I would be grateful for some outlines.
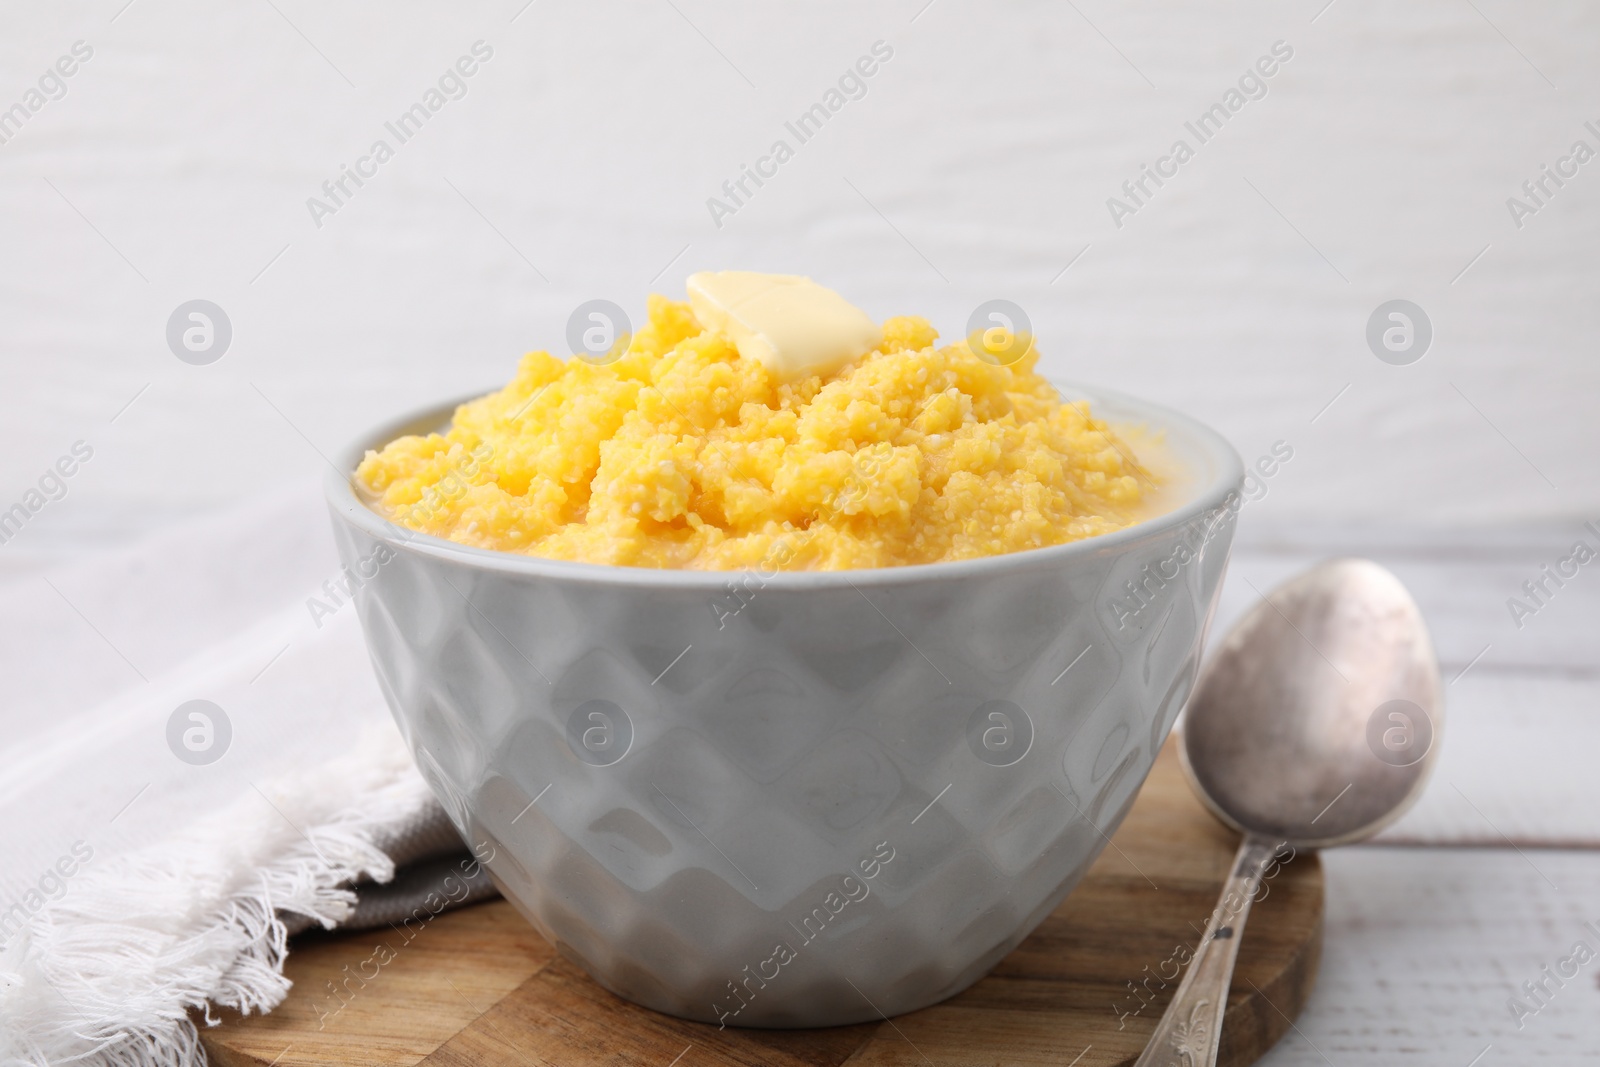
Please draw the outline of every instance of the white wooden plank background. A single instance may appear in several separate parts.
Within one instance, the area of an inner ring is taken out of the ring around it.
[[[878,315],[921,313],[952,337],[978,302],[1002,295],[1029,309],[1049,373],[1123,389],[1202,414],[1254,458],[1282,438],[1298,453],[1261,507],[1302,518],[1458,522],[1600,510],[1600,468],[1594,464],[1600,175],[1590,165],[1519,230],[1504,203],[1600,116],[1599,9],[1583,0],[1149,2],[912,0],[749,5],[732,0],[344,4],[69,0],[0,10],[0,106],[8,106],[77,38],[96,56],[0,152],[1,423],[14,436],[0,456],[0,500],[11,501],[78,437],[101,449],[65,500],[38,516],[39,534],[107,541],[311,475],[327,452],[392,414],[504,380],[521,351],[559,343],[576,304],[605,295],[637,314],[649,289],[678,293],[688,271],[735,267],[810,272]],[[496,58],[334,218],[314,226],[305,203],[479,37]],[[879,38],[896,56],[744,209],[717,229],[704,203]],[[1279,39],[1296,55],[1147,207],[1117,229],[1105,203]],[[234,322],[234,347],[210,367],[183,366],[167,351],[163,326],[177,304],[200,296],[220,303]],[[1431,351],[1413,367],[1380,364],[1363,340],[1368,315],[1395,296],[1421,303],[1437,327]]]

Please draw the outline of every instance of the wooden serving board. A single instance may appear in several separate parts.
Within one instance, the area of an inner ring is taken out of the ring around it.
[[[374,931],[299,939],[284,968],[295,987],[281,1006],[266,1016],[229,1016],[201,1036],[213,1062],[221,1067],[296,1067],[334,1063],[384,1067],[533,1064],[578,1067],[585,1065],[803,1067],[973,1067],[979,1065],[1103,1067],[1134,1062],[1177,984],[1169,978],[1194,947],[1216,900],[1237,844],[1237,835],[1214,820],[1191,794],[1169,741],[1129,815],[1083,882],[1031,936],[976,986],[942,1004],[888,1021],[829,1029],[789,1031],[723,1029],[660,1015],[616,998],[559,955],[502,899],[443,914],[407,942],[394,932]],[[1253,907],[1242,942],[1224,1027],[1219,1064],[1253,1063],[1285,1032],[1309,996],[1320,957],[1324,875],[1315,854],[1301,854],[1268,879],[1268,895]],[[326,987],[346,969],[373,976],[341,1008]]]

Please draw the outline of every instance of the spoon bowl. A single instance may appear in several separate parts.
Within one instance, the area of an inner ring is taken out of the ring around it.
[[[1198,795],[1220,819],[1234,828],[1303,847],[1328,847],[1367,838],[1401,815],[1423,790],[1437,751],[1442,695],[1432,643],[1416,602],[1392,573],[1367,559],[1338,559],[1296,576],[1264,598],[1226,637],[1203,672],[1186,712],[1180,749],[1182,765]]]

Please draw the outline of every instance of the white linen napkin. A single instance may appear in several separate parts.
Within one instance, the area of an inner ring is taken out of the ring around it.
[[[288,991],[281,970],[289,933],[314,923],[381,922],[410,911],[441,873],[425,866],[391,893],[355,894],[351,882],[392,879],[396,864],[462,847],[406,753],[372,676],[353,609],[341,600],[331,616],[308,611],[307,598],[333,603],[322,583],[337,571],[324,505],[314,492],[295,492],[225,517],[192,524],[125,552],[0,586],[0,667],[9,683],[0,721],[0,1063],[203,1064],[189,1010],[269,1011]],[[205,722],[181,716],[176,733],[168,725],[178,708],[195,699],[212,703]],[[492,892],[481,872],[452,902]]]

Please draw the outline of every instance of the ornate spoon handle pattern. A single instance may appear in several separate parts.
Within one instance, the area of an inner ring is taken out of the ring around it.
[[[1270,864],[1278,846],[1266,837],[1250,834],[1242,840],[1231,873],[1207,925],[1206,932],[1172,1000],[1135,1067],[1212,1067],[1216,1063],[1227,996],[1243,929],[1266,867]]]

